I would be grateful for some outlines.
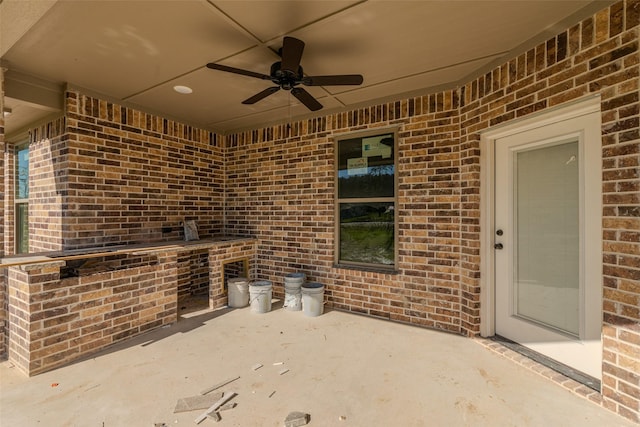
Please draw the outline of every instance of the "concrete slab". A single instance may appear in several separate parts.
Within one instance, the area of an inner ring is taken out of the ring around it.
[[[201,411],[173,413],[177,398],[199,394],[200,390],[231,376],[242,377],[216,391],[237,393],[234,410],[226,411],[219,425],[248,427],[280,426],[291,411],[303,411],[311,415],[310,426],[584,426],[630,426],[635,425],[480,345],[474,340],[445,333],[334,311],[315,318],[305,317],[302,313],[279,309],[274,303],[274,310],[264,314],[251,313],[249,308],[196,312],[174,325],[151,332],[106,350],[89,359],[28,379],[6,362],[0,363],[0,426],[147,426],[162,422],[172,426],[191,425]],[[285,375],[278,375],[283,368],[275,362],[284,362],[290,371]],[[255,372],[250,368],[259,362],[265,366]]]

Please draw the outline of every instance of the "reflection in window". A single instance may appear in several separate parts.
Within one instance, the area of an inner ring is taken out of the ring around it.
[[[16,205],[16,253],[28,253],[29,249],[28,242],[29,244],[28,223],[28,203],[20,203]]]
[[[395,133],[386,134],[352,137],[337,141],[337,206],[339,219],[337,253],[337,263],[367,266],[393,267],[395,263]]]
[[[28,253],[29,249],[28,244],[29,239],[28,226],[28,208],[29,186],[29,149],[28,145],[17,147],[15,162],[16,165],[15,172],[15,245],[16,253]]]
[[[371,264],[394,265],[394,202],[383,202],[381,203],[348,203],[340,204],[340,260],[351,262]]]

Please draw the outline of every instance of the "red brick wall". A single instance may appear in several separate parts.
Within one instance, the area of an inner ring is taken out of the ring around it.
[[[228,302],[228,292],[224,278],[224,267],[226,263],[235,264],[239,261],[247,260],[250,278],[256,278],[257,258],[257,241],[252,239],[236,241],[223,242],[208,250],[209,278],[210,283],[209,292],[209,308],[216,308],[224,307]]]
[[[292,124],[291,130],[283,126],[227,136],[226,164],[227,170],[226,229],[229,234],[252,234],[260,238],[258,250],[259,276],[281,285],[285,274],[294,271],[305,271],[309,280],[325,282],[327,299],[333,307],[462,333],[460,310],[461,206],[461,184],[459,135],[458,100],[455,90],[446,93],[392,103]],[[382,126],[399,126],[398,157],[398,186],[399,256],[396,275],[348,269],[333,269],[334,225],[334,149],[333,135]]]
[[[176,254],[141,265],[78,277],[60,279],[60,267],[48,267],[26,271],[16,267],[9,269],[10,279],[10,290],[9,297],[11,308],[10,316],[11,334],[9,358],[18,368],[29,375],[40,373],[69,362],[84,354],[92,353],[109,345],[152,328],[177,321]]]
[[[2,67],[0,67],[0,207],[3,207],[0,211],[0,242],[4,242],[4,210],[5,193],[4,180],[5,168],[4,163],[5,141],[5,135],[4,126],[5,122],[4,117],[4,72]],[[0,245],[0,256],[4,256],[4,247]],[[1,291],[0,295],[4,295]]]
[[[64,216],[61,211],[64,201],[66,189],[65,173],[60,173],[67,168],[67,159],[68,147],[66,131],[66,121],[64,117],[60,118],[44,125],[30,130],[29,143],[29,252],[36,252],[58,250],[64,248],[62,237]]]
[[[223,201],[226,205],[225,232],[258,237],[256,276],[282,284],[285,273],[303,270],[310,280],[325,283],[328,304],[347,310],[472,335],[478,334],[480,322],[480,131],[593,94],[600,94],[602,102],[603,170],[603,192],[604,342],[603,405],[633,420],[640,421],[640,286],[640,203],[639,66],[640,1],[628,0],[615,4],[457,89],[268,128],[226,136],[223,148],[220,136],[77,93],[67,92],[65,147],[66,165],[58,179],[61,196],[62,236],[65,248],[177,238],[179,233],[160,234],[161,226],[177,227],[182,219],[198,219],[205,237],[223,226]],[[398,127],[398,270],[396,274],[334,268],[334,135],[391,126]],[[215,305],[224,301],[223,289],[209,295]]]
[[[4,160],[5,146],[4,117],[3,111],[4,105],[4,71],[0,66],[0,257],[4,256],[4,244],[5,234],[4,230],[5,194],[4,180],[5,168]],[[7,350],[7,337],[8,333],[7,329],[7,296],[5,271],[0,269],[0,359],[6,356]]]
[[[163,241],[182,239],[182,222],[187,219],[197,220],[201,237],[209,237],[220,232],[223,218],[223,159],[221,138],[216,134],[70,91],[65,94],[65,118],[32,131],[33,158],[38,165],[30,199],[30,224],[35,230],[30,240],[31,250],[71,249],[107,245]],[[169,227],[171,232],[162,232],[162,227]]]
[[[595,93],[601,94],[603,162],[602,174],[603,182],[603,289],[604,339],[602,392],[605,406],[635,421],[640,421],[640,270],[640,56],[639,52],[640,20],[640,2],[636,0],[615,4],[565,31],[463,87],[461,93],[462,143],[477,151],[480,130]],[[475,281],[470,283],[468,301],[474,304],[480,292]],[[462,160],[472,168],[475,164],[474,155]],[[477,272],[477,264],[471,263],[469,273]],[[476,238],[468,240],[470,249],[478,242]],[[479,173],[471,173],[471,181],[478,181]],[[477,258],[477,248],[472,255]]]
[[[30,252],[58,250],[118,244],[139,243],[181,239],[183,220],[192,219],[198,222],[200,237],[209,237],[221,233],[223,213],[223,158],[221,137],[212,133],[70,91],[65,95],[65,116],[30,130],[30,195],[29,206]],[[0,184],[3,208],[0,224],[2,230],[13,230],[13,178],[14,158],[12,148],[0,158],[2,174]],[[4,278],[0,283],[0,353],[6,354],[4,324],[6,317]],[[3,244],[0,250],[7,254],[14,253],[14,232],[0,234]],[[199,280],[200,288],[207,289],[207,278]],[[0,148],[4,148],[4,131],[0,135]],[[162,227],[169,227],[171,231],[163,232]]]
[[[456,90],[433,94],[284,125],[226,136],[227,187],[226,231],[258,237],[258,276],[282,284],[284,273],[300,270],[326,285],[327,302],[335,307],[376,316],[444,329],[467,335],[478,335],[480,322],[480,131],[593,94],[600,94],[602,102],[603,170],[603,191],[604,341],[603,390],[605,406],[629,418],[640,422],[640,250],[640,127],[639,74],[640,1],[630,0],[613,5]],[[399,126],[398,179],[399,256],[396,275],[334,268],[334,135],[389,126]]]
[[[209,296],[209,308],[218,308],[227,305],[227,295],[222,278],[225,263],[244,259],[255,269],[256,240],[252,239],[235,239],[203,244],[198,248],[181,250],[152,248],[141,249],[139,254],[111,254],[105,257],[34,264],[9,268],[8,286],[10,334],[8,340],[8,359],[27,375],[33,375],[50,370],[97,351],[114,343],[139,334],[150,329],[176,322],[178,318],[179,263],[192,253],[194,259],[204,262],[206,282],[204,289]]]
[[[207,295],[209,287],[209,277],[208,250],[201,250],[178,254],[178,298],[184,298],[193,295]]]
[[[14,205],[15,197],[15,145],[6,141],[3,143],[4,147],[3,160],[4,165],[3,176],[4,185],[3,190],[4,203],[3,216],[3,251],[5,255],[10,255],[15,253],[15,237],[14,232],[15,228],[14,219],[15,209]]]

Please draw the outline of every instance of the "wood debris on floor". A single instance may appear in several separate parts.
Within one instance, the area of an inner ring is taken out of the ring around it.
[[[174,409],[174,413],[178,413],[199,410],[206,410],[194,420],[195,424],[199,424],[208,419],[219,423],[222,419],[221,412],[235,408],[237,404],[229,401],[239,394],[232,391],[215,391],[239,379],[241,376],[232,376],[212,386],[202,390],[199,395],[179,398]],[[285,427],[292,427],[303,426],[309,423],[310,415],[303,412],[292,412],[285,418]],[[283,368],[284,362],[275,362],[271,365],[281,368],[277,372],[280,376],[290,371],[288,368]],[[250,368],[254,371],[256,371],[265,365],[257,363]],[[153,427],[166,427],[166,423],[155,423]],[[276,389],[268,397],[270,398],[276,394]]]
[[[206,394],[224,386],[240,378],[240,376],[235,376],[237,377],[230,378],[215,385],[206,389],[203,390],[199,393],[202,395],[206,395]]]
[[[236,396],[236,392],[226,392],[221,399],[220,399],[205,411],[205,412],[195,419],[194,423],[199,424],[207,418],[210,417],[216,421],[220,421],[221,417],[217,411],[220,407]]]
[[[285,427],[298,427],[303,426],[308,424],[310,420],[310,414],[302,412],[295,411],[288,414],[288,415],[285,419]]]

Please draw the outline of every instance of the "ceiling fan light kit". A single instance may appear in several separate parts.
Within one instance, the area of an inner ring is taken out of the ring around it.
[[[292,95],[294,96],[311,111],[321,110],[322,106],[313,96],[299,85],[314,86],[353,85],[360,85],[363,81],[363,76],[358,74],[314,76],[305,76],[303,69],[300,64],[305,45],[303,41],[292,37],[284,37],[282,49],[280,51],[282,60],[272,64],[269,75],[208,62],[207,67],[212,69],[270,81],[276,85],[268,88],[243,101],[242,104],[253,104],[281,90],[290,90]]]

